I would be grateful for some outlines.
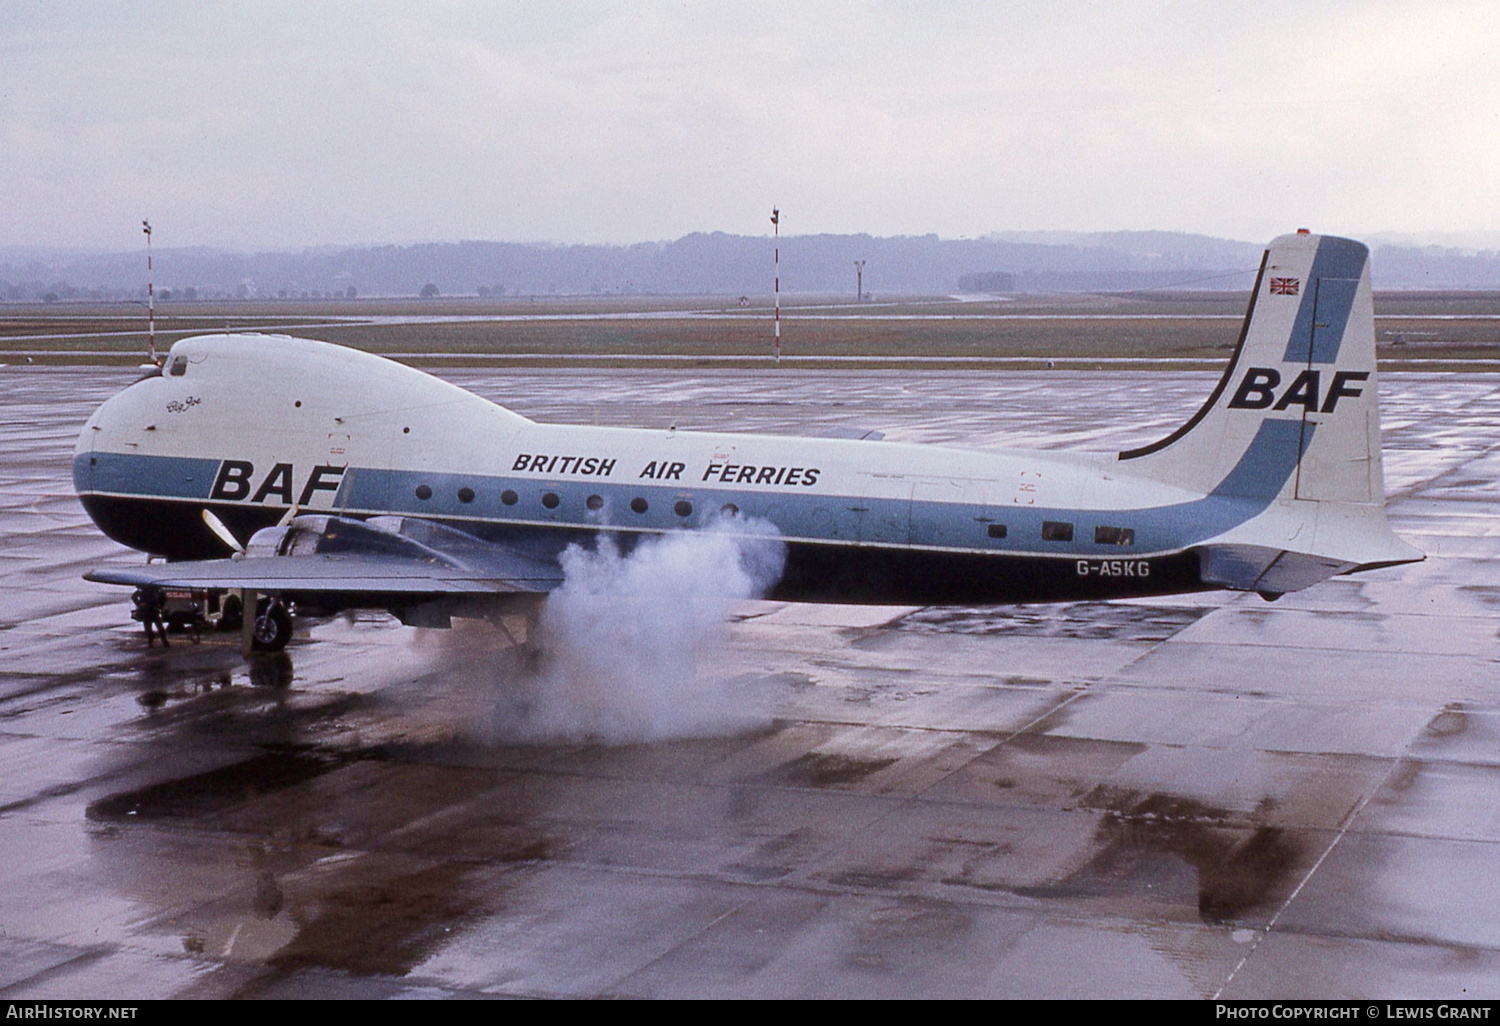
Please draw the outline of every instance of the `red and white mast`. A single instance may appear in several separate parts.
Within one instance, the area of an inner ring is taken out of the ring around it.
[[[154,315],[154,274],[151,243],[152,230],[149,221],[142,220],[143,230],[147,240],[148,260],[148,355],[152,364],[159,363],[156,351],[155,340]]]
[[[771,219],[775,236],[774,263],[774,354],[778,363],[781,356],[781,342],[779,290],[779,208],[773,207]]]

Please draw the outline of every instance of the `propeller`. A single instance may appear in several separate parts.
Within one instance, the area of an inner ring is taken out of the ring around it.
[[[201,512],[201,517],[206,526],[222,541],[231,549],[235,558],[244,557],[246,549],[217,515],[205,507]]]

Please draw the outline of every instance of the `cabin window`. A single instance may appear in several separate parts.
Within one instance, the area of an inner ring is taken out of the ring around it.
[[[600,496],[598,494],[587,496],[586,503],[587,508],[592,511],[598,511],[604,506],[604,499]]]
[[[693,506],[689,501],[683,500],[678,500],[674,506],[674,511],[676,515],[682,518],[689,517],[693,511]]]
[[[998,523],[991,523],[987,525],[987,535],[991,538],[1005,538],[1007,535],[1007,525]]]
[[[636,497],[631,500],[630,507],[632,511],[638,514],[644,514],[649,508],[647,500],[641,497]]]
[[[1095,544],[1108,545],[1133,545],[1135,541],[1134,529],[1129,528],[1102,526],[1096,526],[1094,537]]]
[[[430,499],[433,493],[431,488],[427,484],[422,484],[416,487],[415,492],[416,497],[424,501]]]
[[[507,506],[514,506],[519,500],[518,494],[513,490],[507,489],[502,492],[500,497],[503,504]]]
[[[734,503],[727,503],[722,506],[720,511],[723,516],[730,517],[734,517],[738,515],[739,509]]]
[[[186,356],[179,354],[173,358],[169,370],[170,376],[184,376],[188,366],[188,360]]]
[[[464,487],[459,489],[457,494],[460,501],[467,504],[472,502],[475,497],[475,493],[470,487]]]
[[[1043,521],[1041,536],[1044,541],[1051,541],[1068,542],[1073,540],[1073,524],[1069,522]]]
[[[542,505],[549,510],[558,508],[560,502],[560,498],[557,493],[551,492],[546,492],[542,497]]]

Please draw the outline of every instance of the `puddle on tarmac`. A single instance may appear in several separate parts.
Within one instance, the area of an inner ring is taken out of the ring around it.
[[[339,970],[360,976],[403,976],[474,918],[488,914],[508,871],[551,858],[552,844],[546,837],[513,837],[480,856],[461,859],[393,854],[346,847],[328,856],[328,845],[278,847],[280,869],[266,868],[261,857],[240,897],[245,918],[291,924],[296,931],[264,958],[265,966],[282,973],[314,968]],[[260,797],[295,788],[356,761],[387,758],[382,748],[335,753],[288,748],[270,751],[228,766],[106,797],[88,806],[88,819],[111,824],[103,829],[118,837],[122,823],[168,823],[185,840],[202,821]],[[182,941],[188,954],[200,954],[211,948],[198,933],[191,933]]]
[[[1461,734],[1468,728],[1469,714],[1462,703],[1449,703],[1425,726],[1424,733],[1431,737],[1444,738]]]
[[[1483,585],[1460,585],[1456,590],[1462,593],[1473,596],[1487,606],[1500,608],[1500,587]]]
[[[1214,610],[1210,607],[1157,606],[1128,603],[1085,602],[1059,605],[1026,605],[971,607],[929,607],[911,613],[880,629],[929,634],[933,633],[1049,637],[1150,642],[1165,641]]]
[[[1308,851],[1306,843],[1296,832],[1275,826],[1245,822],[1245,816],[1179,796],[1120,792],[1106,795],[1109,810],[1095,831],[1096,852],[1084,866],[1055,884],[1017,890],[1034,897],[1132,895],[1175,887],[1195,887],[1199,917],[1207,923],[1222,924],[1257,909],[1268,910],[1292,892]]]
[[[778,783],[796,787],[833,787],[855,783],[896,763],[897,758],[861,759],[835,753],[809,752],[774,769],[768,775]]]
[[[858,969],[882,972],[899,972],[919,959],[930,958],[934,952],[967,943],[972,929],[972,916],[961,906],[933,899],[911,899],[873,909],[855,924],[850,945],[843,955],[844,964]]]
[[[357,975],[404,976],[456,930],[488,911],[478,902],[467,879],[479,868],[472,863],[441,863],[401,874],[353,870],[337,873],[320,888],[315,880],[309,893],[299,896],[299,908],[292,913],[300,925],[296,936],[266,961],[269,966],[284,971],[311,968],[342,970]]]
[[[90,820],[139,819],[190,819],[217,813],[262,796],[296,786],[337,768],[346,759],[300,750],[266,751],[250,759],[203,773],[158,783],[139,790],[115,794],[91,803],[86,810]]]

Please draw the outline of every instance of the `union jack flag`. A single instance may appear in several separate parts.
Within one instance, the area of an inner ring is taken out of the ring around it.
[[[1269,290],[1271,294],[1290,295],[1298,295],[1300,287],[1300,279],[1288,277],[1274,277],[1270,279]]]

